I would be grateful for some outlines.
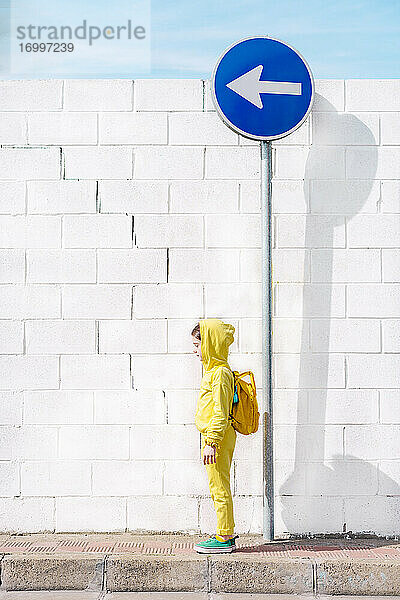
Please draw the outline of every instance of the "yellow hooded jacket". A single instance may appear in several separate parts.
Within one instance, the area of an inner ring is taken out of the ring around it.
[[[201,351],[204,370],[201,382],[195,417],[195,425],[205,438],[205,443],[219,448],[222,439],[229,424],[228,418],[234,391],[234,381],[231,369],[227,361],[229,348],[234,339],[235,326],[213,318],[200,320]]]

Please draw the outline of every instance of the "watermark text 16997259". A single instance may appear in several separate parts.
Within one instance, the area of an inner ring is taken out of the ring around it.
[[[137,77],[150,71],[150,0],[120,0],[111,6],[108,0],[98,0],[94,3],[74,2],[63,3],[44,0],[11,0],[10,27],[10,72],[14,74],[57,76],[67,73],[81,74],[85,76],[96,73],[106,76],[107,72],[131,75]]]

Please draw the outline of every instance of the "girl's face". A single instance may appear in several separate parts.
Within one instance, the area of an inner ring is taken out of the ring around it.
[[[193,352],[199,357],[200,361],[202,361],[201,346],[201,340],[200,340],[194,336],[192,336],[192,339],[194,347]]]

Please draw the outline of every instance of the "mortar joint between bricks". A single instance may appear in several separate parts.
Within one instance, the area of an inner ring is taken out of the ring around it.
[[[108,560],[109,556],[107,553],[104,557],[103,564],[102,576],[101,585],[101,594],[99,598],[99,599],[105,596],[107,591],[106,587],[107,583],[106,579],[107,567]]]
[[[135,286],[133,284],[131,291],[131,299],[130,297],[131,303],[130,318],[133,319],[134,313],[134,290]]]
[[[169,270],[170,266],[169,253],[169,248],[167,248],[166,251],[166,283],[170,282],[169,281]]]
[[[101,211],[100,199],[99,194],[99,182],[100,181],[96,180],[95,185],[95,197],[96,209],[96,213],[100,213]]]
[[[95,568],[95,572],[93,578],[89,582],[85,589],[86,592],[97,592],[101,598],[101,593],[103,589],[104,571],[105,560],[105,556],[99,558],[96,563]]]
[[[168,409],[168,402],[165,390],[162,390],[163,397],[164,401],[164,409],[165,423],[168,424],[168,416],[169,418]]]
[[[312,575],[312,591],[313,595],[318,596],[318,590],[317,571],[317,564],[315,561],[311,561]]]
[[[211,566],[210,558],[207,554],[206,557],[206,576],[207,580],[206,583],[207,593],[211,593],[211,571],[212,567]]]
[[[65,180],[65,157],[64,155],[62,146],[60,146],[60,175],[62,180]]]
[[[0,589],[2,589],[2,582],[3,584],[2,577],[3,566],[2,564],[5,554],[2,554],[0,557]]]

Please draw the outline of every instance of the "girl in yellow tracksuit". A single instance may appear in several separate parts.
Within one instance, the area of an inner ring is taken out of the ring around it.
[[[232,552],[235,548],[234,523],[233,503],[230,485],[230,469],[236,441],[236,432],[228,418],[234,392],[234,381],[232,372],[227,360],[230,346],[234,339],[235,327],[216,318],[201,319],[192,332],[193,341],[195,352],[203,363],[204,370],[200,388],[195,417],[195,425],[201,433],[201,444],[202,456],[208,476],[210,493],[215,507],[217,518],[216,536],[194,546],[197,552]]]

